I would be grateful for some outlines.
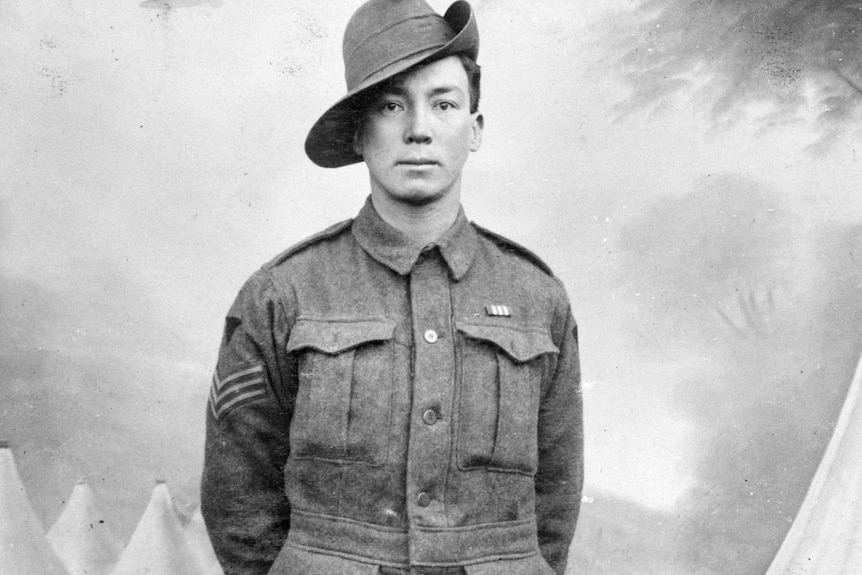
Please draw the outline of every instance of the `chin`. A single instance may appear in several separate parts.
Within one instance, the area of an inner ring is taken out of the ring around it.
[[[424,206],[431,204],[437,201],[442,198],[442,194],[438,195],[433,195],[418,194],[410,196],[403,199],[404,203],[417,207]]]
[[[399,202],[412,206],[420,207],[435,203],[445,196],[445,192],[441,191],[415,190],[407,190],[392,196]]]

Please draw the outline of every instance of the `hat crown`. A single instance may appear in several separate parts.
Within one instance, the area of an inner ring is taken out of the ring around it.
[[[418,53],[435,49],[444,45],[454,37],[455,33],[443,17],[437,14],[425,0],[369,0],[354,13],[347,25],[342,46],[346,81],[349,92],[370,76],[399,61]]]

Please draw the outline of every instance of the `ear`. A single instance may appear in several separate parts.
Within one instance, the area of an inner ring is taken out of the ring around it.
[[[472,135],[470,145],[470,150],[474,152],[478,151],[481,145],[484,123],[484,119],[482,114],[478,112],[473,114],[472,127]]]
[[[353,138],[352,146],[353,150],[357,155],[362,156],[362,125],[360,124],[356,129],[354,133]]]

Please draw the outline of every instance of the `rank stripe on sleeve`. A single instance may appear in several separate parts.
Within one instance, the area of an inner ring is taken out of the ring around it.
[[[246,402],[266,396],[266,389],[264,381],[264,369],[261,364],[232,374],[224,378],[219,378],[218,373],[214,373],[210,396],[210,404],[214,417],[218,420],[234,408]]]

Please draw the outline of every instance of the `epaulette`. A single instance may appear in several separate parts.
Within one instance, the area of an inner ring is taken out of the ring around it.
[[[511,240],[487,229],[480,226],[474,222],[471,222],[478,232],[486,236],[499,246],[508,250],[516,253],[535,265],[551,277],[556,277],[549,266],[538,256],[530,250]]]
[[[321,231],[310,236],[294,245],[282,252],[263,267],[270,268],[277,266],[282,263],[288,258],[306,248],[319,242],[336,236],[352,225],[354,219],[348,219],[333,225]]]

